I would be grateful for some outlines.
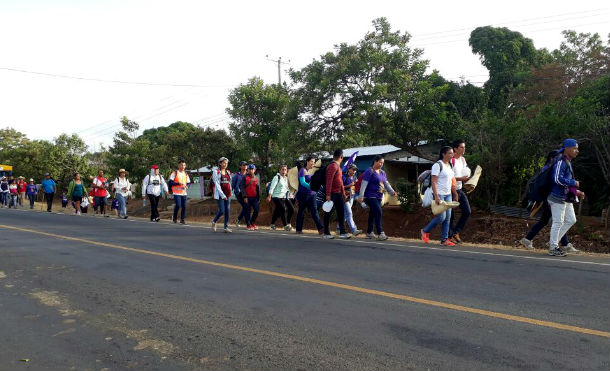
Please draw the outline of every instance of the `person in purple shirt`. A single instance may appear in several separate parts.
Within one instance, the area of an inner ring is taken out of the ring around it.
[[[387,179],[386,175],[382,168],[384,164],[384,158],[380,155],[376,155],[373,160],[372,167],[366,170],[363,176],[358,200],[361,204],[363,200],[369,207],[369,216],[366,237],[370,239],[376,238],[373,232],[373,225],[375,225],[379,240],[388,240],[387,235],[383,232],[382,223],[382,212],[381,205],[384,193],[389,192],[392,196],[396,195]]]
[[[357,180],[356,173],[358,169],[356,164],[352,163],[349,167],[346,173],[343,174],[343,181],[346,197],[347,195],[347,200],[344,205],[344,210],[345,218],[347,225],[354,236],[356,236],[363,232],[357,228],[353,216],[352,208],[354,199],[357,195],[355,193],[355,184]]]
[[[311,190],[310,184],[311,176],[307,173],[313,166],[316,158],[312,156],[308,156],[304,166],[300,168],[298,175],[299,181],[298,190],[296,196],[299,205],[296,222],[296,233],[301,235],[303,227],[305,211],[308,209],[317,228],[319,234],[323,234],[323,225],[320,219],[318,212],[316,198],[316,192]]]
[[[34,181],[34,179],[30,178],[29,183],[26,187],[26,194],[29,200],[30,204],[30,209],[34,209],[34,205],[35,199],[38,193],[38,188]]]

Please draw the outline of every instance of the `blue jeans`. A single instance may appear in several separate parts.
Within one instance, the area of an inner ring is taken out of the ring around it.
[[[228,228],[229,219],[230,215],[230,200],[228,199],[226,200],[220,199],[217,200],[218,207],[218,211],[216,215],[213,220],[215,224],[220,218],[224,213],[224,228]]]
[[[344,205],[344,209],[345,219],[348,227],[352,233],[356,231],[357,227],[353,219],[353,214],[352,209],[355,196],[354,194],[349,200],[350,201],[346,201]]]
[[[464,229],[465,225],[471,214],[471,208],[469,204],[469,201],[465,192],[461,189],[457,191],[459,198],[459,207],[461,211],[461,215],[457,223],[458,224],[454,224],[454,215],[452,212],[450,226],[451,235],[456,235],[454,234],[459,233]]]
[[[241,212],[244,213],[244,217],[248,226],[250,226],[255,223],[259,213],[259,200],[254,197],[250,197],[252,198],[248,198],[248,202],[244,203],[245,207],[245,210]],[[254,211],[251,213],[252,209]]]
[[[319,230],[323,229],[323,225],[320,219],[317,208],[317,202],[315,194],[310,195],[306,194],[297,193],[296,197],[299,204],[296,221],[296,231],[301,232],[303,228],[305,211],[308,209],[317,228]]]
[[[246,213],[247,205],[244,200],[244,198],[240,195],[236,195],[236,199],[240,205],[241,207],[241,211],[237,218],[237,220],[239,223],[242,219],[247,221],[246,217]]]
[[[118,193],[117,192],[116,197],[119,203],[119,216],[127,216],[126,204],[126,200],[124,196],[121,195],[123,194]]]
[[[383,231],[381,222],[382,216],[381,199],[377,198],[365,198],[365,202],[369,208],[369,215],[367,229],[367,234],[373,233],[373,225],[376,228],[377,234],[381,234]]]
[[[434,218],[432,220],[423,230],[426,233],[428,233],[439,224],[442,224],[441,242],[445,241],[448,237],[450,224],[451,214],[451,209],[447,209],[446,211],[438,215]],[[452,195],[451,194],[447,195],[439,195],[440,199],[448,202],[452,200]],[[434,200],[431,202],[435,202]]]
[[[187,197],[186,195],[174,195],[175,206],[173,212],[173,221],[177,221],[178,208],[181,212],[180,216],[180,220],[183,221],[185,220],[186,209]]]
[[[4,192],[0,192],[0,202],[3,206],[7,206],[8,204],[8,193]]]

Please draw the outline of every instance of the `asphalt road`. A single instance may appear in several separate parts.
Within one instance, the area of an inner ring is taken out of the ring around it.
[[[228,235],[197,225],[185,226],[131,219],[123,220],[0,209],[0,370],[458,370],[610,370],[609,259],[589,256],[554,258],[532,252],[473,248],[446,248],[405,242],[327,241],[311,235],[300,236],[280,232],[239,230]]]

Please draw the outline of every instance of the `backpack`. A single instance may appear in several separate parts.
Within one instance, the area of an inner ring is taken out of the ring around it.
[[[555,165],[561,158],[561,156],[556,156],[549,164],[538,171],[528,182],[527,188],[528,200],[535,202],[541,202],[547,199],[547,198],[551,192],[554,182],[552,173]]]
[[[361,187],[362,182],[364,174],[368,171],[370,170],[370,168],[368,169],[360,175],[354,185],[355,187],[355,192],[357,196],[360,193]]]
[[[426,170],[424,171],[419,175],[417,179],[417,183],[420,184],[420,192],[422,195],[425,194],[426,189],[430,187],[431,187],[431,168],[430,170]],[[439,175],[443,170],[443,164],[441,160],[440,160],[436,162],[439,164],[440,168]]]
[[[328,167],[324,166],[320,168],[311,176],[310,183],[310,189],[315,192],[319,191],[320,187],[325,185],[326,183],[326,170],[327,168]]]

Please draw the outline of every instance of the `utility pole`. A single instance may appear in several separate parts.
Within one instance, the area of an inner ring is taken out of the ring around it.
[[[269,55],[266,55],[267,60],[277,63],[278,77],[278,85],[281,86],[281,65],[284,64],[286,65],[290,63],[290,60],[287,61],[289,62],[283,62],[281,57],[280,56],[277,60],[271,59],[270,60]]]

